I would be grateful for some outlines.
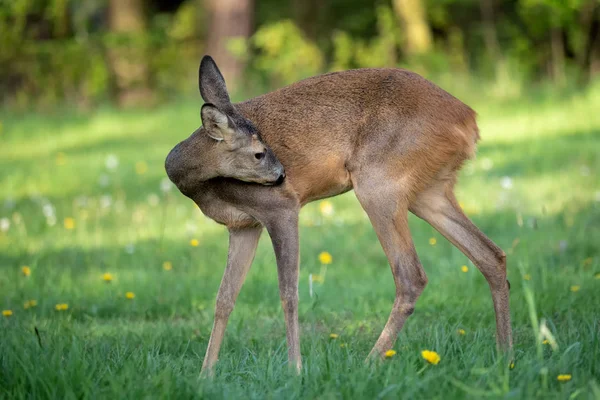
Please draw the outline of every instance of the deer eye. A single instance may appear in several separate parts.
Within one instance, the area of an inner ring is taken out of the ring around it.
[[[257,160],[261,160],[265,157],[265,153],[263,152],[259,153],[257,153],[256,152],[255,157]]]

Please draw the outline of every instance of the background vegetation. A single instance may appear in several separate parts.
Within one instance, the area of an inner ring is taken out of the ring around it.
[[[201,54],[208,53],[214,56],[228,80],[229,86],[239,93],[254,94],[324,71],[362,67],[405,66],[428,76],[450,77],[464,85],[471,81],[491,83],[490,92],[504,97],[521,95],[532,82],[550,81],[559,86],[585,85],[600,73],[600,2],[595,0],[288,0],[12,0],[1,0],[0,5],[0,89],[3,104],[18,108],[49,107],[64,101],[85,108],[107,101],[114,101],[122,105],[156,103],[196,91],[193,81]]]
[[[600,399],[600,160],[599,1],[511,0],[282,1],[0,0],[0,398],[421,398],[432,399],[493,398]],[[162,162],[170,149],[200,125],[196,77],[199,58],[206,52],[215,56],[238,100],[322,71],[368,66],[403,66],[419,71],[478,111],[482,138],[477,158],[464,166],[457,192],[466,214],[507,252],[516,358],[513,366],[495,356],[493,308],[487,284],[475,267],[432,228],[414,217],[410,222],[415,243],[430,282],[395,345],[396,354],[373,368],[362,363],[386,321],[395,294],[387,260],[367,219],[352,193],[308,205],[301,214],[300,324],[304,370],[299,378],[287,373],[284,323],[278,295],[275,261],[267,233],[263,235],[254,264],[230,321],[214,381],[197,379],[212,325],[214,300],[227,255],[227,230],[207,219],[166,180]],[[442,359],[432,366],[421,357],[421,350],[435,350]],[[332,264],[322,264],[322,251],[331,254]]]

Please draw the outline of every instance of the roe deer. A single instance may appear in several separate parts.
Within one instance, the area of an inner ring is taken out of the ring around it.
[[[217,296],[214,323],[202,370],[211,375],[219,353],[227,322],[252,261],[263,226],[269,231],[276,257],[280,295],[286,322],[289,364],[301,371],[298,317],[298,291],[299,257],[298,216],[301,207],[311,201],[337,195],[353,189],[372,224],[390,264],[396,287],[395,299],[389,318],[370,355],[381,355],[391,347],[427,283],[427,278],[415,250],[407,220],[409,211],[428,222],[467,256],[483,274],[490,286],[496,317],[496,335],[499,348],[509,352],[512,346],[505,253],[481,232],[463,213],[453,193],[458,171],[465,160],[474,155],[479,134],[473,110],[451,95],[415,73],[400,69],[359,69],[316,76],[238,104],[231,104],[223,77],[212,58],[204,56],[199,69],[199,89],[205,102],[201,114],[203,125],[171,151],[166,160],[166,172],[181,192],[193,200],[205,215],[229,228],[229,248],[227,264]]]

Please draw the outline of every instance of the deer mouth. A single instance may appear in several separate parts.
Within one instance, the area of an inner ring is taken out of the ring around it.
[[[285,173],[281,173],[277,180],[264,183],[263,185],[268,186],[276,186],[281,185],[284,181],[286,177],[286,175]]]

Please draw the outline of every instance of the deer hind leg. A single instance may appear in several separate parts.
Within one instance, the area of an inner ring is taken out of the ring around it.
[[[509,286],[506,276],[506,254],[477,228],[462,211],[453,193],[454,177],[437,183],[417,195],[416,199],[411,203],[410,211],[430,224],[466,255],[477,267],[485,277],[490,287],[496,316],[497,342],[499,349],[510,352],[512,348],[512,340],[509,307]]]
[[[416,302],[427,283],[427,277],[418,258],[410,233],[408,223],[408,200],[409,196],[399,184],[387,182],[374,182],[372,175],[361,180],[355,180],[354,185],[356,195],[361,205],[368,215],[390,264],[396,288],[395,300],[387,322],[375,345],[369,354],[369,358],[375,355],[382,355],[392,347],[407,318],[413,313]]]

